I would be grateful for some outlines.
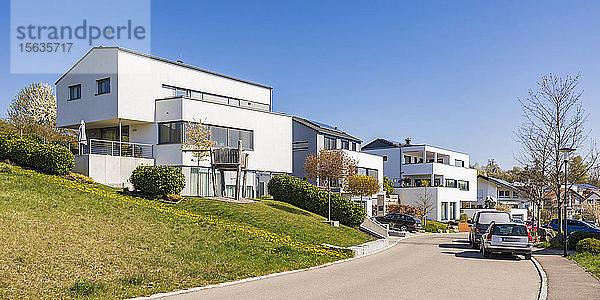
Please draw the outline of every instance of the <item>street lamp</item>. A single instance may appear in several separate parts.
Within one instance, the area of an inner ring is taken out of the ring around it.
[[[563,236],[564,238],[564,251],[563,255],[566,257],[568,255],[567,250],[567,236],[568,238],[567,229],[567,197],[568,191],[567,191],[568,169],[568,157],[569,153],[574,151],[577,149],[572,148],[564,147],[566,148],[561,148],[560,147],[559,152],[563,153],[564,157],[565,173],[565,192],[563,204],[563,214],[564,222],[563,220],[564,226]]]

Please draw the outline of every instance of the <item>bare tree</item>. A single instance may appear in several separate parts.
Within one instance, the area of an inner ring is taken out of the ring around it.
[[[423,215],[422,216],[423,224],[426,225],[426,217],[428,213],[430,213],[434,206],[433,199],[433,197],[430,190],[425,187],[422,187],[420,192],[417,194],[415,203],[417,207],[421,209]]]
[[[564,182],[563,159],[559,150],[563,148],[575,148],[580,153],[584,153],[582,157],[588,169],[595,166],[598,158],[598,152],[593,142],[589,139],[590,131],[584,127],[588,117],[583,108],[581,99],[582,91],[578,89],[580,75],[561,77],[551,74],[542,77],[537,83],[536,89],[529,89],[527,98],[519,100],[521,105],[525,121],[515,132],[522,147],[522,152],[518,160],[526,167],[537,170],[540,181],[535,183],[541,189],[549,188],[553,189],[558,201],[556,208],[558,212],[559,219],[562,219],[560,207],[564,204],[560,197],[562,186],[570,188],[574,182],[569,186]],[[585,174],[578,174],[590,170],[570,170],[570,178],[579,178]]]

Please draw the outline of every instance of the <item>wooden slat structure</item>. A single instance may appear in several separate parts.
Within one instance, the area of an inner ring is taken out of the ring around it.
[[[221,178],[221,190],[225,192],[225,180],[224,171],[229,170],[236,170],[237,174],[236,179],[235,199],[239,201],[241,197],[246,198],[246,192],[247,170],[248,154],[243,152],[242,146],[242,141],[238,140],[238,149],[225,147],[219,148],[215,148],[211,150],[211,159],[214,195],[218,195],[216,183],[216,169],[219,170]],[[240,180],[243,171],[242,192],[240,196]]]

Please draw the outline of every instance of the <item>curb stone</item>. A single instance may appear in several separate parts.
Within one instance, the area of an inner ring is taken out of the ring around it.
[[[327,267],[333,265],[347,262],[378,253],[386,250],[398,244],[402,240],[421,235],[410,235],[405,237],[400,238],[386,247],[369,253],[342,260],[340,260],[324,264],[307,268],[275,273],[233,281],[187,289],[170,292],[153,294],[153,295],[141,297],[130,298],[130,300],[135,300],[156,299],[164,297],[172,296],[209,289],[228,286],[248,282],[274,277],[306,271]]]

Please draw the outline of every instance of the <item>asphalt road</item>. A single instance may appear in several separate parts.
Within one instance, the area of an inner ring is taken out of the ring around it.
[[[351,299],[387,299],[391,298],[410,299],[536,299],[540,284],[539,276],[532,262],[524,259],[507,256],[493,256],[489,259],[484,259],[478,251],[469,248],[466,234],[421,235],[403,240],[398,245],[379,253],[347,262],[313,270],[300,272],[223,287],[214,288],[175,296],[169,299],[195,299],[199,298],[222,299]]]

